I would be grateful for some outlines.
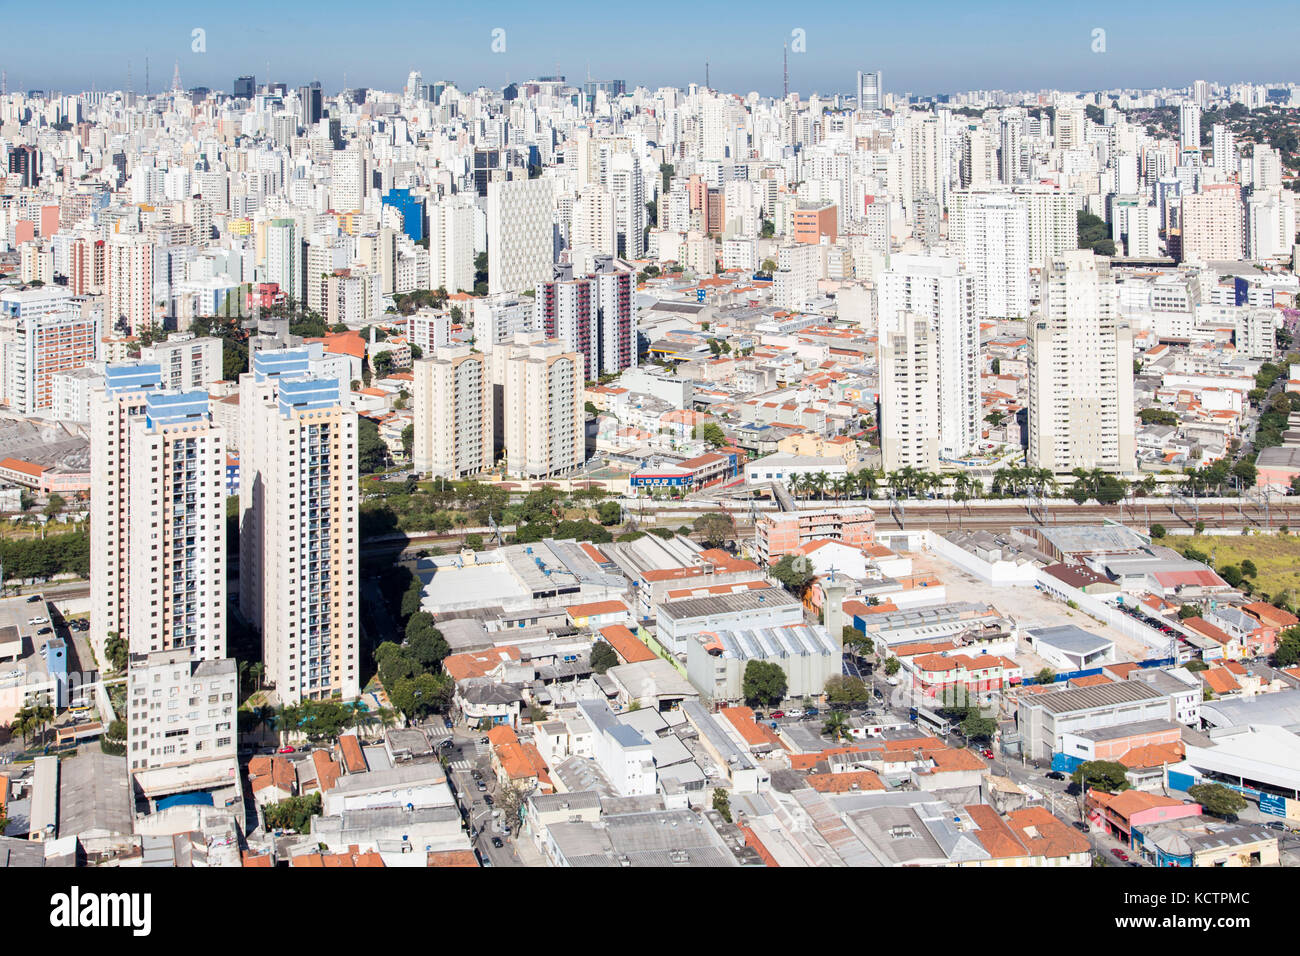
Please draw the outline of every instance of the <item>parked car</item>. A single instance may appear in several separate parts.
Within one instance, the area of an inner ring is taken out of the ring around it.
[[[284,746],[278,749],[278,753],[283,754],[295,753],[295,748],[291,746]]]
[[[480,779],[477,784],[477,788],[478,792],[482,793],[486,793],[488,788]]]
[[[1123,851],[1117,848],[1114,848],[1109,852],[1119,860],[1127,862],[1128,858],[1127,854]]]
[[[482,781],[483,775],[481,771],[476,768],[471,770],[471,774],[472,778],[476,781]]]
[[[500,837],[494,836],[491,839],[492,846],[495,848],[503,848],[503,842]]]
[[[491,794],[485,793],[483,798],[486,805],[490,807],[494,805],[494,801]]]
[[[1046,775],[1048,779],[1060,781],[1065,779],[1065,775],[1063,773],[1056,771],[1051,771]]]
[[[995,759],[995,756],[993,750],[986,748],[981,751],[981,755],[986,759],[991,760]]]
[[[777,711],[773,711],[770,716],[773,719],[780,719],[786,716],[785,712],[779,710]]]
[[[816,707],[809,707],[804,710],[803,715],[806,718],[817,717],[821,711]]]
[[[31,626],[37,626],[48,623],[49,621],[48,617],[34,617],[27,622]]]
[[[1087,823],[1080,821],[1074,821],[1072,825],[1081,832],[1086,833],[1090,832],[1090,828]]]
[[[32,595],[27,598],[27,603],[32,603],[40,600],[40,595]]]
[[[786,712],[785,715],[790,718],[799,718],[803,716],[804,712],[800,708],[796,708]]]
[[[42,627],[37,631],[38,635],[44,635],[53,633],[53,628],[46,626],[47,627]]]

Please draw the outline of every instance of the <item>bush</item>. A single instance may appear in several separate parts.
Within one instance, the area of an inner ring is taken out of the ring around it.
[[[321,814],[323,809],[321,793],[316,791],[304,796],[290,797],[277,803],[267,805],[264,810],[267,829],[288,829],[303,834],[310,832],[310,822],[312,816]]]
[[[1161,524],[1157,523],[1150,526],[1150,534],[1153,539],[1162,539],[1166,536],[1167,532],[1166,528]]]

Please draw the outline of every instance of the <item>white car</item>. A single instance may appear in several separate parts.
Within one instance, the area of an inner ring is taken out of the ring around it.
[[[803,716],[803,710],[796,708],[785,711],[785,716],[791,718],[799,718]]]
[[[47,624],[50,620],[46,617],[38,617],[36,618],[29,619],[28,624],[32,626]]]

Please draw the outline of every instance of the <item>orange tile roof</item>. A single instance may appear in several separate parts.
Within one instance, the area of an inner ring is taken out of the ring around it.
[[[444,671],[456,681],[485,676],[504,661],[519,661],[521,657],[518,647],[511,645],[507,645],[479,651],[473,651],[450,655],[442,661]]]
[[[348,851],[334,854],[315,852],[293,857],[289,863],[293,867],[328,868],[358,868],[362,867],[383,868],[384,864],[381,855],[376,851],[360,852],[358,846],[352,845]]]
[[[876,773],[868,770],[833,773],[809,773],[805,779],[809,786],[821,793],[844,793],[856,791],[883,791],[887,789]]]
[[[1254,602],[1243,606],[1242,610],[1254,616],[1267,626],[1283,628],[1287,628],[1300,624],[1300,619],[1286,611],[1265,602]]]
[[[774,745],[787,749],[779,737],[768,726],[758,723],[754,717],[754,711],[748,707],[723,707],[719,712],[739,733],[749,746]]]
[[[1062,858],[1070,855],[1090,852],[1091,845],[1085,836],[1063,822],[1044,807],[1036,806],[1013,811],[1007,815],[1008,826],[1015,832],[1030,854],[1047,858]]]
[[[655,659],[657,655],[642,642],[626,627],[622,625],[615,624],[600,628],[600,634],[610,645],[624,662],[629,663],[646,662]]]
[[[427,867],[471,867],[476,868],[480,865],[477,858],[472,850],[446,850],[442,851],[429,851],[427,855]]]
[[[329,756],[328,752],[323,750],[313,750],[311,757],[317,773],[317,785],[322,792],[328,791],[336,785],[341,774],[341,766]]]
[[[342,764],[349,774],[365,772],[369,769],[358,738],[355,734],[345,734],[339,737],[339,747],[342,758]]]
[[[1202,681],[1214,694],[1226,694],[1240,691],[1241,687],[1230,672],[1221,667],[1215,667],[1199,673]]]
[[[571,618],[580,618],[621,613],[626,614],[629,610],[627,604],[620,600],[608,600],[570,606],[565,609]]]
[[[1069,679],[1068,684],[1073,687],[1085,687],[1102,685],[1114,682],[1111,678],[1099,674],[1097,675],[1089,675]]]
[[[999,816],[992,806],[985,804],[966,805],[965,810],[979,828],[974,835],[993,859],[1011,859],[1028,856],[1028,850],[1016,834]]]
[[[1153,744],[1133,748],[1120,757],[1118,762],[1131,769],[1149,769],[1180,762],[1183,758],[1185,749],[1181,741],[1168,744]]]

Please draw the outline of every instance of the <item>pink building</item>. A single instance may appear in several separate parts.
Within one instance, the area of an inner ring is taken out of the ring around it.
[[[1194,802],[1185,803],[1179,800],[1139,790],[1129,790],[1116,794],[1107,793],[1089,789],[1088,794],[1089,818],[1094,825],[1100,826],[1108,833],[1124,843],[1131,843],[1132,828],[1152,824],[1202,815],[1202,806]]]

